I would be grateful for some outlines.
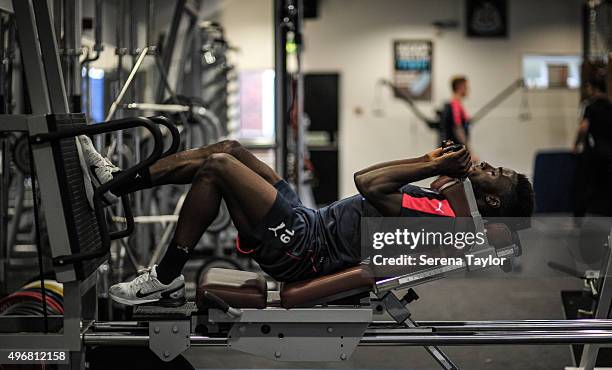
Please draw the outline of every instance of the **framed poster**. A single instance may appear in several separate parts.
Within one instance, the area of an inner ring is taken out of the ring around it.
[[[466,0],[466,32],[468,37],[491,38],[500,38],[507,37],[508,33],[508,21],[507,0]]]
[[[428,40],[396,40],[394,43],[394,75],[393,77],[395,86],[415,100],[431,100],[432,88],[432,79],[433,45],[432,41]]]

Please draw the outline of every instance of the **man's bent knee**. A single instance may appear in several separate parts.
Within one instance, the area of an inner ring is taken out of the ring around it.
[[[238,141],[234,140],[225,140],[224,142],[223,140],[224,148],[224,152],[229,154],[235,157],[236,158],[240,158],[244,151],[246,150]]]
[[[233,154],[238,151],[244,149],[240,143],[236,140],[235,140],[227,139],[229,140],[224,140],[217,143],[221,146],[221,152],[234,155]]]
[[[214,153],[205,159],[199,172],[206,171],[214,173],[220,173],[227,170],[227,168],[230,164],[236,160],[231,154],[225,153]]]

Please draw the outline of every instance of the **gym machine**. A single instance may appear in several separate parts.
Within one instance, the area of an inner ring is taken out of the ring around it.
[[[4,349],[53,349],[70,351],[70,367],[83,368],[85,349],[94,346],[147,346],[164,361],[170,361],[191,346],[220,346],[281,361],[346,361],[358,345],[394,345],[423,346],[445,370],[457,368],[437,345],[491,344],[545,344],[578,343],[599,344],[612,342],[612,322],[606,318],[590,320],[488,321],[472,322],[417,322],[412,319],[408,304],[418,298],[412,287],[458,272],[475,269],[467,264],[434,268],[377,280],[367,265],[361,265],[327,276],[283,285],[279,291],[269,291],[264,278],[256,273],[217,269],[209,269],[198,289],[197,302],[188,302],[179,307],[140,306],[135,309],[133,322],[97,322],[96,296],[98,268],[107,259],[111,240],[128,236],[134,226],[127,197],[122,198],[126,229],[110,231],[101,203],[102,194],[129,180],[139,170],[178,148],[178,132],[166,119],[135,117],[88,126],[84,115],[69,113],[53,31],[46,0],[14,0],[13,5],[18,28],[33,111],[32,115],[0,115],[0,131],[21,131],[28,135],[39,185],[41,204],[45,209],[44,219],[48,229],[49,247],[57,279],[64,284],[64,315],[22,316],[0,316],[0,347]],[[94,210],[88,206],[77,146],[73,136],[84,134],[96,135],[140,126],[152,134],[155,143],[150,156],[94,191]],[[466,180],[462,182],[437,184],[458,215],[471,218],[477,231],[487,231],[485,243],[464,252],[475,255],[512,258],[522,254],[517,233],[503,224],[485,224],[479,214],[470,182]],[[164,153],[159,125],[163,125],[172,132],[173,144]],[[382,320],[385,312],[394,320]]]
[[[474,344],[515,344],[604,343],[612,340],[611,322],[607,320],[552,321],[454,322],[417,322],[412,319],[408,305],[418,297],[410,287],[444,277],[451,273],[474,269],[466,265],[436,267],[386,279],[376,279],[367,265],[360,265],[334,274],[296,283],[285,284],[278,292],[268,292],[264,276],[250,272],[219,269],[209,269],[200,286],[196,302],[188,302],[179,307],[138,306],[131,322],[98,322],[88,309],[82,316],[74,317],[75,311],[66,306],[63,335],[61,345],[74,351],[73,360],[85,348],[95,346],[147,346],[164,361],[170,361],[191,346],[221,346],[272,359],[286,361],[346,361],[358,345],[423,345],[446,370],[458,368],[435,346]],[[78,126],[79,114],[66,116],[27,117],[18,123],[13,117],[6,129],[28,129],[32,141],[34,161],[39,171],[43,204],[58,205],[46,217],[50,227],[51,250],[58,279],[64,282],[67,298],[79,291],[96,290],[91,276],[95,276],[95,266],[103,260],[107,252],[110,238],[100,203],[101,194],[122,181],[129,181],[128,174],[96,190],[96,212],[91,211],[78,215],[78,224],[70,211],[80,202],[85,202],[83,185],[77,159],[59,151],[49,155],[53,148],[71,147],[69,137],[86,132],[94,134],[113,129],[124,128],[134,120],[148,128],[161,144],[160,132],[144,118],[129,119],[92,126]],[[465,252],[479,256],[514,257],[522,253],[517,234],[503,224],[488,224],[485,244]],[[477,231],[485,231],[485,226],[478,212],[470,182],[466,180],[458,183],[438,184],[458,215],[471,217]],[[7,334],[0,336],[3,348],[28,348],[21,339],[29,334]],[[77,170],[69,190],[61,187],[69,168]],[[86,230],[98,235],[97,243],[78,243]],[[80,331],[66,330],[71,321],[82,323]],[[60,117],[70,118],[70,128],[64,128]],[[157,145],[152,157],[161,157],[161,145]],[[394,321],[382,320],[383,313],[389,314]],[[49,343],[36,338],[41,347]],[[38,334],[48,340],[53,334]],[[68,332],[73,335],[72,341],[68,342]],[[55,244],[64,238],[65,244]]]

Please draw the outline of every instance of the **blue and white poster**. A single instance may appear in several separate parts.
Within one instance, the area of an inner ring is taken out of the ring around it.
[[[433,43],[428,40],[396,40],[394,43],[394,85],[407,94],[414,100],[431,100],[432,88],[432,73]]]

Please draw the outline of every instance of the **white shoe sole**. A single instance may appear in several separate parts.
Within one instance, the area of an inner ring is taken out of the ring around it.
[[[109,295],[111,299],[119,303],[130,306],[136,305],[143,304],[151,303],[159,301],[161,298],[151,299],[140,299],[136,300],[119,297],[109,293]]]

